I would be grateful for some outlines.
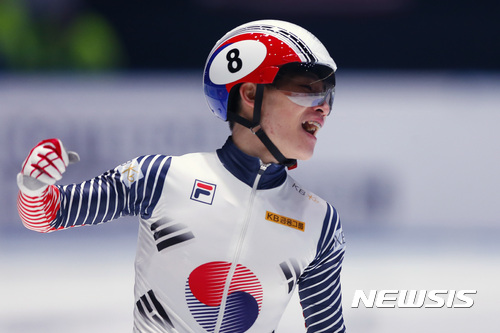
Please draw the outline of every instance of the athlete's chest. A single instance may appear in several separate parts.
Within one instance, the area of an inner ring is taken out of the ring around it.
[[[193,159],[179,163],[173,160],[159,200],[150,218],[141,222],[141,228],[137,266],[141,278],[170,309],[176,309],[188,317],[193,318],[208,331],[215,327],[217,320],[203,321],[197,319],[224,312],[226,308],[232,311],[242,310],[238,317],[253,325],[258,333],[260,327],[273,327],[276,316],[270,315],[285,307],[300,275],[315,256],[325,208],[319,201],[313,204],[293,181],[288,180],[273,189],[258,190],[238,180],[223,168],[212,161],[204,159]],[[224,317],[223,324],[231,318]]]
[[[155,232],[166,230],[160,233],[167,239],[169,234],[174,239],[164,243],[165,248],[178,245],[182,242],[196,244],[203,252],[204,246],[210,249],[204,256],[231,258],[236,255],[247,260],[256,257],[260,259],[265,255],[268,259],[274,258],[274,253],[279,253],[278,258],[289,256],[306,260],[314,257],[321,227],[324,208],[321,202],[312,202],[303,191],[299,190],[294,181],[289,179],[279,186],[271,189],[257,190],[257,186],[250,187],[239,180],[216,163],[204,160],[196,163],[192,161],[181,163],[173,162],[165,183],[162,195],[152,216]],[[255,182],[259,181],[257,174]]]

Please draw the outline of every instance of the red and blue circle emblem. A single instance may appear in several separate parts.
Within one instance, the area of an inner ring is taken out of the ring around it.
[[[186,283],[185,295],[187,303],[191,313],[195,319],[206,332],[215,332],[220,312],[223,311],[223,316],[218,333],[242,333],[247,331],[255,322],[260,312],[263,295],[263,290],[260,282],[254,273],[244,266],[237,264],[227,292],[227,297],[224,304],[224,291],[232,263],[220,261],[203,264],[192,271]]]

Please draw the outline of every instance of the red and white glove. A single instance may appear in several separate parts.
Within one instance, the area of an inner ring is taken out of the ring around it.
[[[17,181],[19,189],[26,195],[31,196],[39,196],[46,189],[48,185],[53,185],[56,181],[60,180],[68,165],[79,161],[79,157],[76,152],[66,151],[61,141],[57,139],[48,139],[40,142],[31,150],[28,156],[23,163],[21,172],[17,175]]]

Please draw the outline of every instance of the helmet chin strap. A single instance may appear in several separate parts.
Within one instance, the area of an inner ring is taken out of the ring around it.
[[[228,120],[236,122],[246,127],[252,131],[260,140],[277,161],[281,164],[285,166],[289,169],[294,169],[297,165],[297,159],[289,159],[284,156],[264,131],[260,125],[261,116],[261,112],[264,90],[264,84],[257,84],[254,107],[253,119],[254,120],[250,121],[233,112],[228,112],[227,116]],[[256,131],[253,130],[258,127],[261,127]]]

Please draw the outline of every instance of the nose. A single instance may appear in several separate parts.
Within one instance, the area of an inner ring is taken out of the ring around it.
[[[322,104],[318,105],[315,110],[318,112],[321,112],[323,117],[325,117],[329,115],[331,111],[330,103],[325,99]]]

